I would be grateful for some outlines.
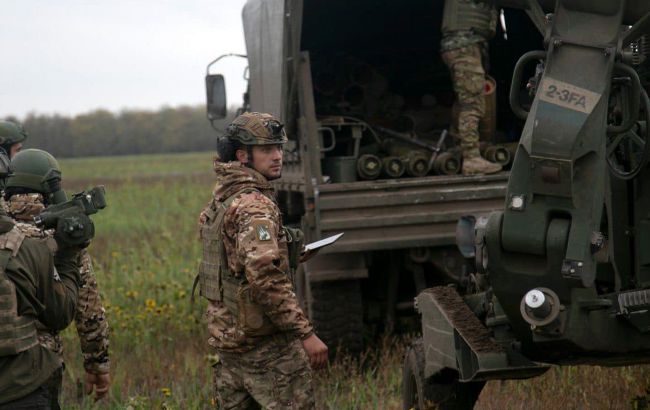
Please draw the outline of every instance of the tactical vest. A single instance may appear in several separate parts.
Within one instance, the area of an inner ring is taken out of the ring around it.
[[[223,238],[223,223],[226,212],[236,197],[242,194],[259,191],[251,187],[237,192],[222,202],[214,201],[203,212],[206,219],[199,229],[203,245],[203,257],[199,267],[198,281],[199,283],[200,295],[212,301],[221,301],[237,320],[237,325],[247,336],[262,336],[277,333],[278,329],[273,324],[264,312],[264,307],[256,303],[251,296],[251,290],[244,274],[237,278],[229,269]],[[295,244],[302,233],[298,234],[292,230],[290,235],[284,227],[288,242]],[[289,246],[289,251],[295,253],[289,255],[290,265],[297,265],[294,246]]]
[[[12,230],[0,235],[0,357],[14,355],[27,350],[38,345],[36,322],[33,317],[19,316],[17,310],[17,301],[15,285],[6,274],[6,269],[11,258],[17,255],[19,249],[25,237],[19,229],[15,227]]]
[[[488,39],[494,30],[491,26],[491,20],[493,5],[488,2],[484,2],[479,0],[446,0],[444,6],[442,28],[443,35],[451,32],[460,31],[471,31]]]

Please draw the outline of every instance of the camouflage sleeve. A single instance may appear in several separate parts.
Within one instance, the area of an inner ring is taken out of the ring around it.
[[[79,289],[78,302],[75,317],[76,330],[79,336],[84,363],[84,367],[87,372],[97,374],[108,373],[110,369],[109,356],[109,328],[99,292],[97,282],[93,270],[90,255],[84,250],[81,257],[80,276],[81,274],[82,285]]]
[[[277,328],[295,333],[303,339],[313,333],[312,327],[301,308],[292,287],[290,279],[286,271],[288,267],[288,258],[280,249],[278,245],[279,231],[279,212],[274,204],[261,193],[256,192],[243,195],[237,207],[235,215],[237,230],[237,252],[239,260],[244,262],[246,276],[251,288],[251,293],[256,302],[265,307],[265,312]]]

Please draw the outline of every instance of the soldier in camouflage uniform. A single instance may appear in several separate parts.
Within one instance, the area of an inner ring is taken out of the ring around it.
[[[65,202],[65,195],[60,187],[61,177],[59,166],[55,158],[45,151],[34,149],[28,149],[18,153],[12,160],[13,174],[8,178],[5,193],[5,212],[16,221],[16,227],[28,237],[44,239],[53,236],[53,231],[40,229],[34,225],[34,219],[49,203]],[[109,372],[110,368],[108,351],[109,343],[109,329],[89,254],[84,248],[80,255],[80,265],[81,286],[78,292],[77,305],[74,318],[80,341],[86,374],[85,378],[86,392],[90,395],[94,386],[97,399],[106,395],[110,382]],[[39,341],[42,346],[57,354],[63,367],[61,338],[58,331],[49,328],[41,323],[37,323]],[[51,383],[52,407],[58,409],[58,398],[62,380],[60,371],[57,378]]]
[[[214,381],[218,407],[224,409],[308,409],[314,407],[311,370],[325,365],[327,360],[327,347],[314,333],[312,326],[300,307],[292,286],[292,270],[296,267],[301,245],[299,232],[283,227],[281,216],[269,180],[280,178],[282,167],[282,144],[288,140],[282,124],[268,114],[244,113],[235,119],[218,143],[218,157],[213,164],[217,179],[212,200],[200,215],[200,233],[204,251],[198,277],[201,293],[209,302],[206,313],[210,337],[209,344],[216,349],[220,360],[214,367]]]
[[[0,145],[6,152],[9,156],[9,158],[13,158],[22,148],[23,142],[27,139],[28,135],[21,124],[9,121],[1,120],[0,123],[0,139],[3,141]]]
[[[64,248],[65,244],[50,238],[43,240],[26,237],[15,225],[14,221],[0,209],[0,410],[26,410],[51,409],[51,397],[49,387],[53,379],[60,371],[61,365],[57,355],[39,344],[36,325],[37,320],[54,329],[64,329],[73,318],[80,280],[78,260],[78,252],[74,249]],[[0,187],[3,188],[10,160],[4,150],[0,148]]]
[[[443,13],[441,51],[443,60],[450,70],[456,98],[452,125],[461,141],[463,159],[462,174],[488,174],[500,171],[502,166],[486,160],[479,155],[479,123],[485,112],[485,99],[484,95],[485,79],[485,70],[483,64],[483,56],[487,59],[488,40],[493,37],[496,29],[497,13],[493,0],[446,0]]]

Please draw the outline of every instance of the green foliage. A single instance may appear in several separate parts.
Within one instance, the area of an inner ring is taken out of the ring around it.
[[[21,121],[29,136],[25,146],[43,149],[51,153],[57,158],[68,157],[186,152],[215,149],[217,132],[210,125],[203,105],[172,108],[163,108],[157,111],[125,110],[117,114],[104,110],[97,110],[70,118],[58,115],[42,115],[30,114]],[[215,122],[215,127],[221,129],[230,121],[230,117],[225,120]]]

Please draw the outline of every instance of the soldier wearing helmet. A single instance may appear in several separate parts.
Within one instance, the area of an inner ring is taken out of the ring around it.
[[[18,153],[11,161],[13,173],[7,180],[5,192],[5,212],[16,221],[16,226],[25,236],[44,239],[53,236],[52,230],[43,231],[35,226],[34,219],[48,205],[66,201],[64,192],[61,188],[61,172],[57,160],[48,152],[37,149],[27,149]],[[108,325],[92,266],[91,259],[87,251],[83,250],[80,255],[80,268],[81,286],[78,293],[76,310],[74,318],[84,361],[86,390],[89,394],[95,388],[96,397],[101,399],[107,392],[110,383],[108,345],[109,347]],[[58,329],[53,329],[37,321],[38,338],[40,345],[57,354],[60,361],[60,367],[50,385],[51,407],[58,410],[58,401],[62,380],[62,342]]]
[[[55,330],[64,329],[74,317],[77,294],[81,281],[79,273],[78,251],[66,248],[64,243],[57,244],[52,238],[41,240],[28,237],[0,207],[0,410],[27,409],[51,409],[50,386],[60,370],[61,362],[57,354],[39,344],[38,329],[39,324]],[[9,172],[9,158],[4,150],[0,148],[0,187],[4,188],[6,178]]]
[[[0,146],[6,151],[10,158],[13,158],[22,148],[22,143],[27,139],[28,135],[22,126],[18,123],[2,120],[4,121],[0,121]]]
[[[216,349],[220,361],[214,365],[215,394],[221,408],[314,408],[310,364],[314,369],[323,366],[327,360],[327,347],[315,334],[293,291],[292,270],[296,268],[302,233],[284,227],[269,181],[281,177],[283,153],[282,146],[288,140],[282,124],[270,114],[244,113],[236,118],[218,142],[218,156],[214,163],[217,180],[212,199],[201,214],[199,221],[200,236],[203,243],[203,256],[197,278],[202,296],[209,300],[206,314],[210,335],[209,344]]]

